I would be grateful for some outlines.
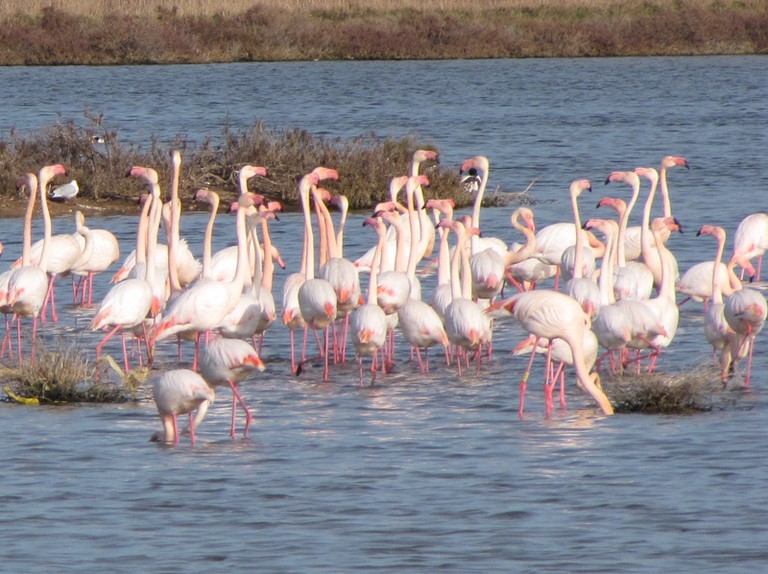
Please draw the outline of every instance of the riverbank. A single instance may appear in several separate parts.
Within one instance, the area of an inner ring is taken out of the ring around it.
[[[126,0],[117,8],[103,0],[79,0],[72,2],[10,0],[0,10],[0,65],[127,64],[148,64],[369,59],[376,60],[550,57],[593,57],[657,55],[768,54],[768,0],[723,1],[669,0],[482,0],[472,3],[450,0],[426,6],[413,0],[379,0],[375,3],[359,1],[318,0],[310,2],[268,0],[254,4],[246,1],[216,2]]]

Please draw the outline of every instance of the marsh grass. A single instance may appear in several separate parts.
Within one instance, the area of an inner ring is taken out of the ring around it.
[[[0,65],[195,63],[253,61],[365,59],[428,59],[713,54],[758,54],[768,52],[768,0],[604,0],[483,0],[476,2],[445,0],[426,4],[410,0],[310,0],[267,0],[256,3],[240,0],[229,2],[127,0],[116,4],[107,0],[13,0],[0,4]]]
[[[117,132],[106,127],[103,117],[85,112],[87,128],[78,126],[71,119],[29,134],[12,131],[8,139],[0,142],[0,198],[22,200],[25,194],[15,189],[15,182],[27,171],[37,172],[41,166],[54,161],[64,164],[68,170],[68,178],[77,179],[81,189],[78,199],[92,199],[107,209],[114,200],[135,201],[145,187],[125,174],[132,165],[142,165],[155,168],[165,189],[170,179],[170,150],[179,149],[182,154],[181,194],[186,208],[195,208],[190,200],[198,188],[209,187],[219,191],[223,202],[235,201],[238,193],[237,183],[239,168],[248,162],[264,166],[269,170],[267,178],[253,178],[249,183],[250,191],[262,194],[268,199],[281,201],[286,209],[295,209],[298,205],[297,183],[302,176],[321,164],[339,170],[340,180],[327,185],[331,193],[347,195],[352,209],[367,209],[388,198],[388,184],[392,177],[408,173],[413,152],[418,148],[437,149],[435,145],[410,136],[399,139],[382,138],[369,134],[350,139],[333,139],[312,136],[307,131],[293,128],[281,130],[270,128],[260,121],[248,128],[223,130],[219,144],[208,138],[197,144],[180,135],[167,145],[153,138],[144,146],[122,144]],[[424,189],[427,197],[451,197],[459,207],[468,205],[475,197],[463,192],[456,166],[446,168],[435,162],[423,165],[431,184]],[[106,143],[96,146],[91,142],[94,136],[102,137]]]
[[[719,382],[719,373],[716,369],[702,365],[685,372],[675,373],[642,373],[638,375],[626,372],[622,375],[606,376],[602,378],[602,386],[611,400],[617,413],[668,414],[689,414],[712,410],[724,397],[723,385]]]
[[[94,379],[94,366],[79,344],[65,341],[60,337],[53,348],[49,348],[43,341],[38,341],[34,363],[30,358],[24,358],[20,364],[10,364],[0,368],[0,383],[9,388],[12,394],[23,399],[36,399],[41,404],[58,404],[92,402],[123,402],[131,399],[136,391],[120,383],[96,383]]]

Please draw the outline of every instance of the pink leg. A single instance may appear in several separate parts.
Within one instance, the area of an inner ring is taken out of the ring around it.
[[[246,421],[243,436],[247,439],[249,427],[252,421],[252,415],[245,401],[238,391],[238,388],[231,379],[228,383],[233,393],[233,397],[232,418],[230,436],[234,438],[235,422],[235,417],[236,403],[239,402],[245,413],[246,417]]]
[[[518,413],[520,418],[523,416],[525,395],[527,383],[532,365],[540,339],[536,337],[533,347],[525,372],[520,381],[520,392]]]

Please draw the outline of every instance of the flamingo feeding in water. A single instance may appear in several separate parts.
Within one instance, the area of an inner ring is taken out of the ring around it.
[[[257,352],[252,345],[243,340],[218,337],[208,342],[205,346],[200,359],[200,373],[207,383],[213,387],[227,385],[231,389],[233,394],[230,436],[234,438],[235,432],[236,407],[239,402],[246,415],[246,421],[243,436],[247,438],[249,427],[253,418],[250,410],[238,389],[238,384],[256,372],[263,372],[265,367]]]
[[[195,445],[195,427],[215,397],[215,391],[200,375],[191,370],[185,369],[177,369],[164,372],[155,382],[153,386],[153,396],[163,427],[162,433],[155,433],[149,440],[177,445],[179,441],[179,435],[177,421],[177,416],[181,414],[189,414],[189,427],[191,444]],[[194,420],[192,414],[197,408],[198,416]]]

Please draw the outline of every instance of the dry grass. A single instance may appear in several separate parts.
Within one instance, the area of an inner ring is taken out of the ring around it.
[[[239,168],[248,162],[266,166],[269,177],[252,179],[249,190],[265,195],[268,199],[281,201],[286,209],[298,208],[297,183],[302,175],[321,165],[332,167],[340,172],[340,180],[327,185],[331,192],[347,195],[352,209],[367,209],[388,198],[388,185],[391,178],[408,172],[413,151],[420,148],[437,149],[434,145],[409,137],[399,139],[379,138],[372,134],[348,140],[314,137],[304,130],[294,129],[276,130],[258,122],[249,128],[223,131],[221,146],[208,140],[196,145],[181,136],[167,146],[153,139],[146,147],[122,144],[117,132],[106,127],[102,117],[87,114],[92,127],[78,127],[71,121],[54,125],[39,132],[25,135],[12,133],[9,141],[0,141],[0,198],[21,203],[23,196],[13,185],[22,175],[54,160],[64,164],[68,170],[68,177],[77,179],[81,188],[79,199],[94,201],[96,206],[109,210],[112,203],[121,199],[121,209],[138,198],[144,187],[126,174],[131,165],[143,165],[157,169],[161,183],[170,181],[169,152],[179,148],[183,159],[181,189],[182,198],[191,198],[199,187],[211,187],[220,192],[223,202],[233,201],[237,196],[237,176]],[[463,191],[457,171],[434,164],[424,166],[431,183],[425,190],[427,197],[452,197],[458,206],[468,205],[474,198]],[[92,135],[103,136],[107,142],[103,151],[96,151],[91,142]]]
[[[121,384],[99,384],[94,381],[94,367],[79,345],[59,339],[52,350],[38,340],[35,362],[26,357],[21,363],[0,368],[0,384],[7,387],[9,396],[15,395],[19,399],[26,399],[27,404],[61,404],[77,402],[122,402],[131,399],[132,390]]]
[[[424,5],[413,0],[381,0],[375,3],[330,0],[244,3],[126,1],[117,4],[102,0],[27,2],[5,2],[0,10],[0,65],[198,63],[244,61],[367,59],[426,59],[703,54],[751,54],[768,52],[768,0],[644,0],[563,0],[518,0],[474,2],[451,0]]]
[[[179,16],[195,16],[234,15],[244,13],[256,6],[262,6],[267,12],[284,11],[295,13],[327,12],[348,13],[382,13],[408,11],[487,13],[509,10],[534,12],[547,9],[570,10],[578,8],[600,11],[627,4],[627,0],[479,0],[471,3],[464,0],[436,0],[428,4],[415,0],[263,0],[259,2],[248,0],[209,1],[205,0],[119,0],[10,0],[0,4],[0,14],[5,16],[18,14],[35,15],[48,7],[79,16],[96,16],[101,17],[112,14],[128,15],[140,17],[152,17],[162,13],[172,13]],[[751,10],[765,5],[760,0],[746,0],[737,4]],[[677,0],[657,0],[654,5],[672,7],[678,4]]]
[[[688,371],[674,374],[664,373],[643,374],[637,375],[626,372],[622,375],[606,376],[602,378],[602,386],[611,400],[617,413],[670,414],[687,414],[712,410],[718,397],[723,398],[723,386],[719,379],[719,370],[702,365]]]

